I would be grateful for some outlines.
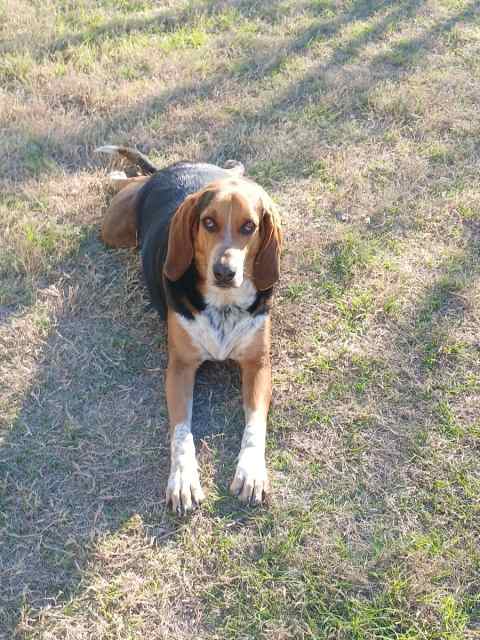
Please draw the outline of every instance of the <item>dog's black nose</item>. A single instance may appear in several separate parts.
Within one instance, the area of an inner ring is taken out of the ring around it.
[[[213,272],[217,283],[222,284],[227,284],[231,282],[235,276],[235,272],[227,265],[220,262],[214,263]]]

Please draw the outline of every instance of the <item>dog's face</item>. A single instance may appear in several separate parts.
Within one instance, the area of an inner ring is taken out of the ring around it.
[[[210,286],[225,288],[241,286],[245,277],[252,278],[254,258],[260,247],[260,231],[261,203],[252,198],[253,194],[241,193],[238,189],[220,188],[207,194],[204,198],[207,202],[201,206],[198,229],[194,242],[194,257],[199,277]]]
[[[260,187],[254,183],[243,179],[227,179],[209,185],[199,193],[189,196],[177,211],[172,221],[167,259],[163,270],[170,280],[178,280],[194,261],[200,281],[208,287],[227,289],[240,287],[246,278],[253,281],[258,290],[268,289],[278,280],[281,237],[278,218],[272,201]]]

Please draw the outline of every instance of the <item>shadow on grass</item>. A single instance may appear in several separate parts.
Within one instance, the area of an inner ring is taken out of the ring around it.
[[[358,465],[355,475],[355,494],[364,492],[361,475],[372,471],[365,468],[362,459],[364,453],[381,461],[385,475],[375,490],[362,498],[366,513],[388,511],[395,499],[407,496],[409,490],[401,476],[416,461],[426,454],[425,440],[435,426],[435,417],[441,389],[450,385],[473,395],[471,400],[475,403],[479,386],[478,364],[464,365],[464,358],[478,359],[478,342],[457,344],[453,334],[467,319],[470,326],[474,321],[474,301],[467,295],[476,285],[480,276],[480,226],[478,222],[465,221],[455,233],[461,247],[455,255],[445,258],[435,268],[433,282],[403,310],[400,318],[384,314],[381,307],[376,310],[379,320],[373,320],[372,333],[357,344],[356,333],[361,334],[362,313],[367,318],[373,309],[359,307],[359,313],[346,330],[351,332],[354,349],[339,350],[333,361],[323,356],[306,361],[302,374],[313,384],[318,383],[317,397],[295,403],[277,415],[280,442],[288,449],[290,440],[290,425],[304,424],[307,429],[321,432],[333,429],[358,439],[347,444],[358,453],[348,463]],[[357,249],[363,245],[360,233],[355,238],[355,245],[334,243],[326,246],[325,269],[319,277],[317,268],[310,270],[310,277],[329,306],[336,307],[337,330],[341,333],[350,296],[358,292],[357,300],[366,291],[362,286],[362,272],[368,268],[368,262],[363,263]],[[428,491],[437,488],[418,486],[419,499],[426,500],[422,507],[430,513]],[[365,241],[383,243],[383,230],[369,231]],[[355,257],[351,264],[344,258],[338,260],[339,247]],[[366,433],[372,440],[366,448],[360,443]],[[383,434],[378,440],[382,445],[375,454],[378,433]],[[358,413],[358,424],[347,422]],[[448,524],[455,528],[457,524],[452,516]],[[351,407],[346,420],[344,406]],[[321,354],[327,348],[323,343],[323,336]],[[427,530],[431,523],[424,521]]]
[[[34,60],[39,63],[43,62],[56,53],[71,49],[85,43],[96,44],[106,40],[114,40],[132,33],[169,33],[178,28],[188,26],[196,23],[200,15],[204,14],[206,2],[198,2],[196,8],[192,6],[176,11],[170,9],[158,11],[153,15],[137,17],[127,13],[120,18],[115,18],[97,26],[93,26],[82,31],[66,33],[61,37],[46,45],[39,48],[33,56]],[[22,34],[1,47],[2,53],[12,53],[27,49],[32,45],[31,39],[28,35]]]
[[[272,25],[283,18],[289,10],[274,0],[260,3],[249,0],[216,2],[209,0],[202,0],[178,10],[168,9],[157,11],[152,15],[133,16],[128,14],[91,27],[80,32],[70,32],[39,49],[34,57],[36,62],[43,62],[55,53],[74,48],[84,43],[98,44],[105,40],[114,40],[133,33],[170,33],[178,29],[197,25],[201,19],[219,17],[227,10],[231,9],[244,19],[248,20],[253,18]],[[360,18],[365,19],[393,4],[393,0],[390,0],[379,5],[371,0],[356,0],[348,11],[333,19],[328,11],[324,17],[316,4],[305,3],[306,10],[318,18],[318,23],[309,28],[294,40],[289,48],[291,52],[301,50],[313,39],[321,35],[333,35],[347,22]],[[13,53],[31,46],[31,40],[22,34],[0,48],[3,53]]]
[[[62,294],[59,309],[51,314],[49,336],[31,347],[36,351],[35,368],[21,407],[5,436],[0,451],[0,465],[2,469],[2,531],[0,628],[13,630],[24,606],[29,610],[39,604],[69,597],[85,567],[96,538],[118,530],[133,514],[140,513],[158,538],[175,531],[175,527],[163,514],[163,497],[160,492],[167,468],[167,445],[165,441],[165,418],[158,400],[161,388],[157,376],[150,371],[163,365],[164,355],[145,340],[139,342],[137,329],[128,314],[123,324],[114,323],[102,298],[102,287],[116,288],[117,300],[122,292],[125,269],[112,253],[99,260],[98,243],[92,242],[75,264],[64,265],[62,283],[56,283]],[[78,291],[71,301],[72,288]]]
[[[393,25],[398,25],[402,19],[412,19],[422,4],[419,0],[394,3],[391,11],[380,19],[373,27],[337,46],[327,58],[308,72],[298,81],[293,82],[283,90],[264,108],[251,115],[241,116],[242,129],[246,132],[241,141],[240,150],[247,152],[254,144],[255,137],[261,132],[270,133],[272,143],[271,162],[278,160],[274,178],[278,182],[288,178],[315,175],[315,164],[318,160],[318,145],[333,141],[340,145],[351,133],[342,134],[341,126],[349,123],[354,114],[358,124],[365,127],[365,136],[376,138],[379,134],[373,130],[370,121],[370,115],[366,106],[371,92],[385,80],[399,86],[411,72],[415,65],[422,65],[421,57],[437,45],[439,36],[447,34],[458,24],[474,20],[478,13],[477,5],[472,2],[462,11],[428,29],[422,36],[402,41],[390,47],[387,53],[360,66],[365,76],[364,86],[357,87],[359,69],[351,70],[352,90],[340,99],[334,95],[335,105],[327,98],[328,90],[334,88],[338,80],[332,73],[339,73],[346,70],[367,45],[380,41]],[[309,126],[310,149],[303,144],[288,149],[289,153],[285,155],[285,149],[274,142],[282,125],[292,117],[298,118],[304,108],[313,104],[317,105],[326,104],[326,111],[332,110],[332,118],[327,126],[315,128]],[[234,134],[238,124],[235,120],[229,126],[222,128],[215,150],[210,159],[230,157],[239,150]],[[267,68],[264,75],[270,74],[284,62],[294,52],[316,37],[315,27],[309,29],[288,47],[285,57],[281,54],[278,63]],[[324,25],[319,27],[318,34],[323,35]],[[357,12],[352,9],[351,19],[356,18]],[[360,3],[363,8],[373,3]]]
[[[252,112],[229,116],[211,141],[203,143],[203,160],[219,162],[231,157],[238,157],[247,162],[251,160],[258,136],[272,143],[271,161],[274,165],[274,182],[315,175],[320,147],[333,139],[338,145],[348,133],[342,133],[342,126],[348,124],[355,113],[357,125],[365,127],[364,136],[379,136],[372,128],[369,111],[365,107],[372,91],[384,80],[399,84],[412,71],[413,65],[422,65],[421,57],[433,47],[441,34],[446,34],[459,23],[474,19],[476,12],[474,3],[455,15],[436,25],[419,37],[397,43],[385,54],[362,65],[364,77],[359,87],[355,79],[350,90],[338,104],[338,96],[327,94],[336,87],[332,73],[351,72],[349,66],[368,44],[379,42],[394,24],[412,19],[422,3],[417,0],[408,0],[401,3],[382,4],[382,10],[389,10],[375,24],[336,46],[328,57],[300,78],[290,83],[265,106]],[[273,57],[270,51],[264,61],[257,54],[247,54],[236,66],[236,70],[218,72],[200,83],[190,82],[173,90],[167,89],[152,98],[136,101],[131,108],[119,108],[111,116],[91,119],[73,136],[57,137],[53,134],[25,138],[22,132],[17,132],[23,144],[18,144],[12,154],[5,177],[18,185],[33,175],[39,177],[59,166],[68,173],[93,167],[92,148],[106,142],[130,142],[131,130],[140,123],[146,128],[174,106],[189,105],[196,101],[212,99],[226,81],[259,82],[269,78],[293,55],[309,47],[316,38],[330,38],[349,22],[358,18],[375,17],[379,10],[378,3],[357,2],[348,13],[330,20],[322,19],[294,37]],[[327,126],[309,127],[309,148],[303,144],[289,147],[286,159],[284,136],[277,136],[283,122],[302,118],[302,110],[312,104],[325,106],[327,111],[334,110]],[[174,130],[164,133],[156,148],[160,153],[180,137],[211,128],[210,115],[196,112],[190,119],[184,120]],[[34,147],[35,153],[33,170],[31,154]]]
[[[300,555],[306,546],[305,561],[292,558],[283,574],[274,558],[275,586],[288,596],[281,603],[286,611],[295,611],[299,593],[316,583],[315,603],[325,599],[326,612],[315,611],[308,623],[319,637],[335,637],[359,629],[355,609],[365,607],[369,613],[361,628],[366,637],[384,637],[406,636],[445,637],[451,621],[444,620],[440,606],[425,612],[421,604],[445,597],[452,598],[462,615],[457,620],[460,638],[468,628],[474,636],[479,621],[478,594],[472,587],[478,580],[477,546],[478,510],[473,499],[477,484],[479,352],[474,333],[469,330],[473,342],[467,345],[472,362],[467,364],[443,348],[441,340],[431,348],[433,336],[456,329],[466,320],[475,331],[475,311],[468,304],[468,292],[480,277],[479,228],[465,223],[459,254],[439,265],[432,283],[413,299],[401,319],[373,319],[365,340],[346,334],[329,359],[329,341],[338,342],[321,331],[319,357],[304,356],[303,378],[290,385],[288,398],[273,415],[273,441],[277,459],[286,467],[284,485],[296,483],[284,513],[286,536],[303,516],[312,527],[312,541],[301,543],[296,550]],[[235,604],[222,612],[224,628],[259,629],[269,619],[278,624],[283,615],[270,602],[260,605],[246,594],[242,610],[227,586],[223,593],[214,592],[219,601]],[[454,387],[457,406],[469,406],[469,413],[461,426],[455,425],[455,412],[449,410],[449,388]],[[415,547],[419,539],[435,536],[442,542],[437,558]],[[362,286],[362,274],[345,274],[342,283]],[[392,590],[392,577],[402,575],[401,599]],[[300,517],[288,518],[288,511],[301,495]],[[327,279],[342,281],[336,268],[324,275]],[[306,577],[309,569],[322,575],[317,582]],[[289,582],[295,570],[300,577],[293,587]],[[297,312],[299,318],[306,313],[299,302]],[[473,561],[464,560],[467,548]],[[383,626],[390,617],[391,627]]]
[[[1,296],[6,303],[0,306],[4,310],[0,314],[0,326],[10,321],[15,317],[27,313],[34,303],[35,295],[41,292],[56,282],[63,270],[72,271],[78,254],[87,254],[95,245],[95,241],[91,234],[91,225],[83,224],[75,228],[79,238],[69,250],[63,254],[61,258],[57,258],[53,253],[53,246],[48,256],[42,256],[48,264],[42,269],[35,269],[34,275],[30,275],[28,268],[20,268],[15,263],[15,254],[10,250],[8,257],[10,264],[5,260],[3,269],[0,269],[0,280],[2,281]],[[41,244],[44,237],[39,233],[32,241],[32,246],[40,251],[45,251]],[[25,230],[16,229],[16,233],[23,233]]]
[[[218,91],[218,87],[228,80],[247,81],[253,69],[254,80],[258,81],[269,77],[291,55],[309,47],[314,39],[326,34],[331,37],[350,21],[360,16],[364,18],[374,16],[379,10],[377,3],[354,2],[351,10],[344,15],[333,19],[319,19],[318,23],[295,35],[291,42],[286,44],[278,59],[269,52],[264,62],[257,52],[245,56],[236,66],[238,70],[219,72],[201,83],[194,82],[183,85],[173,91],[167,90],[148,100],[139,100],[130,108],[117,110],[111,117],[89,118],[88,123],[73,136],[63,136],[59,138],[52,132],[44,136],[25,137],[22,132],[18,131],[20,142],[9,159],[9,167],[5,177],[19,184],[31,175],[38,177],[55,168],[55,163],[69,173],[92,165],[91,151],[93,147],[106,142],[129,141],[130,130],[140,121],[146,128],[153,119],[158,119],[165,110],[175,105],[188,105],[194,100],[212,98]],[[234,154],[248,154],[259,126],[273,134],[279,118],[283,118],[290,105],[296,109],[320,96],[323,85],[322,77],[328,70],[347,63],[354,53],[370,42],[377,40],[386,33],[388,28],[403,15],[410,16],[419,4],[418,0],[409,1],[394,4],[395,9],[389,13],[375,27],[364,34],[356,36],[336,49],[328,61],[307,74],[302,80],[294,82],[265,108],[250,115],[241,115],[222,129],[212,148],[204,148],[209,160],[220,161]],[[203,117],[197,113],[189,124],[197,131],[208,124],[208,116]],[[162,139],[161,148],[166,147],[182,133],[178,129]],[[313,161],[307,152],[307,157],[296,164],[298,176],[305,172],[305,165]],[[240,141],[236,133],[240,119],[244,134]],[[350,105],[346,104],[342,109],[346,117]],[[232,150],[231,139],[238,141]],[[75,157],[71,155],[71,148],[75,148]],[[391,4],[382,4],[382,11]],[[274,149],[275,155],[279,155],[280,149]]]
[[[146,534],[162,546],[185,524],[165,511],[164,494],[169,468],[168,422],[164,394],[164,372],[166,365],[165,328],[154,313],[145,315],[141,289],[136,282],[125,283],[129,267],[125,260],[126,252],[108,251],[90,234],[76,259],[57,265],[56,291],[61,293],[49,315],[48,335],[30,347],[35,351],[34,362],[25,361],[25,370],[11,375],[32,375],[15,418],[7,427],[0,449],[1,488],[0,535],[2,552],[0,558],[0,633],[11,634],[24,614],[28,617],[48,604],[67,602],[75,593],[93,557],[98,542],[127,528],[132,517],[140,516]],[[193,428],[201,461],[212,455],[199,440],[217,435],[219,458],[215,463],[222,494],[234,513],[233,500],[226,500],[228,484],[242,432],[243,418],[238,369],[230,364],[215,366],[206,363],[197,376],[194,399]],[[25,306],[21,316],[26,317],[34,308]]]

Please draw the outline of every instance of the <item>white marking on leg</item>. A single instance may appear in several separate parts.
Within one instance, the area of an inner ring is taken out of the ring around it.
[[[242,440],[242,443],[235,475],[230,488],[233,494],[238,495],[242,502],[251,502],[255,504],[261,503],[269,488],[265,457],[266,419],[263,411],[246,409],[246,425]]]
[[[200,504],[204,496],[200,483],[193,439],[190,426],[190,415],[188,422],[180,423],[173,428],[171,440],[171,468],[166,493],[167,504],[171,502],[173,510],[179,512],[189,512],[195,504]]]

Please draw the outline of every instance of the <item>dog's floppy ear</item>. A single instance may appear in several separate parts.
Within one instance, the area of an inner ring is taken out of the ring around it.
[[[206,189],[188,196],[173,216],[170,226],[167,255],[163,270],[166,277],[172,281],[177,281],[183,276],[189,267],[193,259],[193,249],[194,237],[198,227],[198,221],[200,213],[209,203],[213,198],[215,191]]]
[[[265,194],[262,198],[262,212],[260,225],[261,241],[261,245],[254,262],[254,270],[253,275],[256,288],[260,291],[264,291],[269,289],[279,280],[280,270],[280,256],[282,241],[282,236],[280,224],[280,217],[276,207],[270,197]]]

